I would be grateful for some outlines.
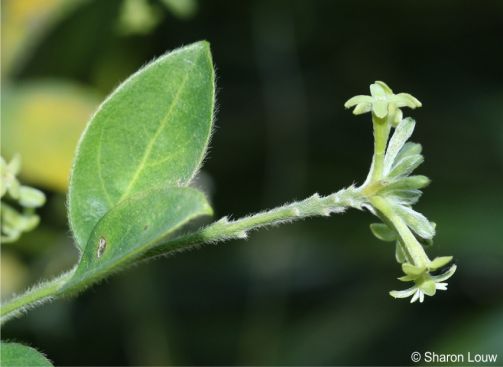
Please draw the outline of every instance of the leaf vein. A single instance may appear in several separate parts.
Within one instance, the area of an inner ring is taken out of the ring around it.
[[[97,166],[98,176],[101,186],[103,192],[104,192],[108,205],[112,206],[112,201],[104,182],[104,180],[102,174],[101,157],[103,141],[104,130],[104,126],[103,125],[100,131],[100,136],[98,145],[97,160]]]
[[[133,175],[131,180],[126,189],[119,200],[119,202],[129,195],[144,168],[147,166],[147,162],[153,148],[157,140],[169,119],[180,97],[181,93],[184,88],[190,74],[191,69],[187,70],[185,75],[170,105],[166,114],[160,123],[153,137],[146,147],[145,151],[138,167]]]

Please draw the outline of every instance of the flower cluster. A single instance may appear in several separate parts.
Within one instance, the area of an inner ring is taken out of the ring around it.
[[[411,207],[419,200],[422,194],[421,189],[428,185],[430,181],[426,176],[410,174],[424,161],[420,144],[407,142],[415,129],[415,122],[411,117],[403,118],[402,107],[416,108],[422,106],[418,99],[407,93],[396,94],[383,82],[377,81],[370,86],[370,96],[359,95],[347,100],[345,108],[355,107],[353,113],[358,114],[371,112],[374,125],[375,150],[371,169],[366,181],[359,189],[367,199],[365,206],[383,222],[371,224],[370,229],[377,238],[383,241],[396,243],[395,252],[396,261],[400,264],[405,275],[398,280],[415,283],[412,287],[401,291],[391,291],[390,296],[397,298],[404,298],[412,296],[411,302],[419,301],[423,302],[425,295],[432,296],[439,290],[446,290],[448,285],[444,281],[451,277],[456,270],[456,265],[451,265],[445,272],[441,271],[453,260],[450,256],[440,257],[430,260],[425,251],[425,247],[432,245],[436,225]],[[393,126],[393,135],[389,139],[389,134]]]
[[[19,155],[15,155],[12,160],[8,163],[0,156],[0,171],[1,183],[0,187],[1,207],[1,243],[7,243],[16,241],[22,233],[33,229],[39,224],[39,217],[34,213],[34,209],[41,206],[45,203],[45,195],[39,190],[20,184],[16,176],[19,173],[21,164]],[[23,209],[19,211],[3,200],[8,197],[16,202]]]

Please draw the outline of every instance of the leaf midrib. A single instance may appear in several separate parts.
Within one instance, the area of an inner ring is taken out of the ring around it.
[[[162,119],[153,137],[147,146],[145,150],[141,160],[130,182],[121,196],[118,201],[119,203],[130,194],[135,184],[146,165],[152,150],[157,140],[161,133],[164,129],[171,116],[183,90],[189,77],[190,73],[194,67],[195,63],[191,63],[191,67],[187,70],[181,83],[170,105],[166,114]]]

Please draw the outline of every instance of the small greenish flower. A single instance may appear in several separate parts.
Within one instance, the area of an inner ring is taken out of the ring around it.
[[[406,282],[411,281],[415,282],[413,286],[407,289],[399,291],[391,291],[390,295],[395,298],[406,298],[412,296],[411,303],[413,303],[418,300],[422,303],[425,295],[434,296],[437,290],[447,290],[447,283],[444,281],[450,278],[455,272],[457,268],[455,264],[451,265],[447,271],[439,275],[432,275],[431,273],[445,266],[452,260],[451,256],[435,258],[428,266],[422,267],[418,267],[408,263],[402,264],[402,269],[405,275],[397,279]]]
[[[386,116],[390,120],[393,126],[395,126],[403,119],[403,114],[400,108],[403,107],[408,107],[414,109],[422,106],[420,101],[408,93],[404,93],[394,94],[391,88],[385,83],[381,81],[376,81],[375,83],[370,85],[370,96],[366,95],[359,95],[351,98],[344,104],[345,108],[350,108],[354,106],[353,114],[357,115],[372,111],[373,114],[380,119],[384,119]]]
[[[19,155],[15,155],[9,163],[6,163],[3,157],[0,157],[0,174],[1,178],[0,197],[3,197],[7,192],[12,198],[16,199],[19,197],[20,185],[16,177],[20,170],[20,165],[21,163]]]
[[[0,173],[1,181],[0,192],[2,200],[0,203],[1,229],[1,236],[0,238],[2,243],[8,243],[16,241],[21,235],[24,232],[30,231],[36,227],[39,222],[39,218],[35,213],[35,208],[42,206],[45,202],[45,194],[39,190],[27,186],[21,185],[16,177],[20,170],[20,159],[19,155],[15,155],[8,165],[4,159],[0,156]],[[4,196],[8,195],[10,201],[14,200],[21,210],[10,205],[4,202]]]

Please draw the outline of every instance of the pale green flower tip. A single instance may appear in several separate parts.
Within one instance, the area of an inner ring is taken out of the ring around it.
[[[374,113],[378,118],[382,119],[388,115],[388,101],[384,100],[375,100],[372,105],[372,109]]]
[[[37,189],[26,186],[21,186],[19,192],[19,203],[23,206],[29,208],[35,208],[44,205],[46,200],[45,196],[43,192]]]
[[[419,108],[417,107],[422,107],[422,103],[416,98],[410,94],[408,93],[400,93],[396,95],[395,96],[395,102],[398,106],[399,107],[404,107],[406,106],[412,109]]]
[[[413,265],[409,263],[406,263],[402,264],[402,271],[407,275],[409,275],[416,278],[423,274],[426,270],[426,267],[420,267]]]
[[[400,122],[402,121],[403,117],[403,113],[401,109],[400,108],[396,108],[392,122],[393,127],[397,127]]]
[[[353,114],[356,115],[363,114],[371,111],[372,105],[369,103],[360,103],[358,104],[357,104],[353,111]]]
[[[389,294],[392,297],[396,299],[399,298],[405,298],[405,297],[400,295],[400,291],[392,290],[394,291],[390,291]]]
[[[409,297],[416,292],[416,288],[414,287],[412,287],[407,289],[399,291],[395,290],[393,290],[389,292],[390,296],[391,296],[396,299],[397,298],[405,298]]]
[[[440,257],[437,257],[432,261],[428,267],[430,270],[434,270],[433,271],[443,267],[444,266],[451,262],[453,258],[452,256],[444,256]]]
[[[382,81],[375,81],[374,85],[375,84],[381,87],[381,88],[386,94],[390,95],[394,94],[393,93],[392,89],[384,82]]]
[[[374,99],[385,98],[387,94],[385,89],[380,85],[376,83],[375,84],[371,84],[369,90],[370,88],[370,93],[371,95]]]
[[[406,276],[402,276],[398,278],[397,279],[403,282],[409,282],[414,280],[418,277],[410,275],[404,275]]]
[[[452,277],[456,271],[457,269],[457,267],[454,263],[447,271],[442,274],[438,275],[431,276],[432,279],[437,283],[442,282]]]
[[[423,282],[417,287],[422,291],[422,292],[429,296],[433,296],[436,292],[436,283],[432,280],[427,280]]]
[[[355,96],[346,101],[344,105],[345,108],[348,109],[354,106],[362,103],[366,103],[370,104],[372,102],[372,98],[370,96],[364,95],[359,95]]]
[[[40,221],[40,217],[37,215],[32,215],[28,217],[25,217],[25,221],[24,221],[22,229],[24,232],[28,232],[31,231],[37,227]]]
[[[16,153],[12,158],[9,164],[8,163],[8,168],[11,174],[15,176],[18,174],[19,174],[21,166],[21,158],[20,154]]]

